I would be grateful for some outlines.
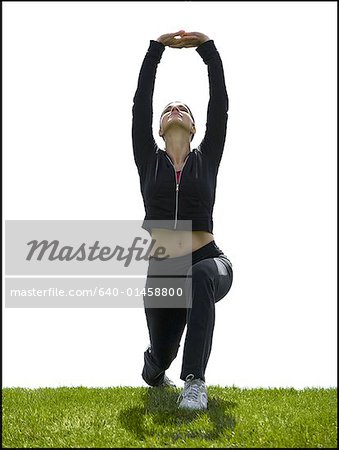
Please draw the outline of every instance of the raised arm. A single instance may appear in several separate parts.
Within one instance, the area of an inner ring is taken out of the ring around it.
[[[176,42],[176,38],[181,36],[184,32],[184,29],[174,33],[169,33],[161,35],[157,40],[151,40],[148,50],[143,61],[139,75],[137,89],[133,100],[132,117],[132,138],[134,158],[140,175],[145,168],[150,157],[155,151],[157,145],[154,139],[152,130],[153,110],[153,96],[156,73],[158,64],[165,49],[165,46],[173,46]]]
[[[156,143],[154,139],[152,130],[153,108],[153,97],[154,85],[157,67],[165,47],[161,42],[151,40],[148,50],[144,58],[139,75],[137,88],[133,100],[132,117],[132,140],[134,157],[139,173],[143,172],[144,169],[150,155],[155,151]]]
[[[197,47],[196,50],[202,58],[204,62],[208,67],[209,87],[209,100],[207,114],[206,130],[204,138],[199,147],[213,165],[218,166],[222,156],[226,135],[228,112],[228,98],[226,89],[222,62],[213,40],[204,34],[199,32],[185,32],[173,47],[178,48]]]
[[[221,59],[213,40],[209,40],[197,47],[196,50],[202,58],[204,62],[208,67],[209,87],[209,100],[207,112],[206,133],[200,145],[200,149],[214,165],[219,166],[223,153],[226,136],[228,113],[228,97],[225,84],[223,67]]]

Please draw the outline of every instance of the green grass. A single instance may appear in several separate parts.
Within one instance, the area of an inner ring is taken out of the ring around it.
[[[37,447],[84,448],[206,448],[333,448],[337,447],[337,389],[255,389],[223,388],[219,386],[208,386],[209,410],[201,412],[194,412],[177,410],[176,400],[181,388],[135,388],[127,387],[105,388],[41,388],[37,389],[3,388],[3,448],[33,448]]]

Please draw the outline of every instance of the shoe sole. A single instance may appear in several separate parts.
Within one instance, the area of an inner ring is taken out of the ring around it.
[[[208,409],[208,407],[201,407],[197,408],[185,406],[180,406],[177,408],[181,410],[192,411],[204,411]]]

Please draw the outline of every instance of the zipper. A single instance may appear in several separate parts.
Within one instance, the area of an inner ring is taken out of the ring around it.
[[[155,175],[154,179],[156,182],[158,168],[159,155],[157,150],[156,155],[156,164]]]
[[[179,177],[179,181],[177,181],[176,170],[174,165],[168,155],[166,153],[166,156],[170,162],[174,170],[174,173],[176,185],[176,198],[175,215],[175,219],[174,230],[177,227],[178,205],[179,187],[182,173],[185,165],[187,161],[190,154],[191,153],[189,153],[186,158],[182,167]]]

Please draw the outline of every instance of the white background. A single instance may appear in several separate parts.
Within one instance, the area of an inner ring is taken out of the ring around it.
[[[3,133],[4,219],[143,219],[144,213],[137,169],[134,163],[131,138],[132,102],[141,65],[151,39],[156,40],[161,34],[180,30],[201,31],[213,39],[222,58],[229,99],[229,121],[225,148],[219,171],[214,216],[214,240],[234,264],[234,281],[231,291],[216,307],[216,322],[212,352],[206,373],[206,383],[243,387],[327,387],[336,385],[336,240],[337,212],[336,207],[337,35],[337,2],[3,2]],[[146,386],[141,377],[144,351],[148,343],[148,333],[143,309],[3,309],[3,385],[31,387],[46,386]],[[161,110],[169,101],[182,100],[189,105],[196,119],[197,133],[191,148],[199,145],[204,133],[208,95],[207,68],[194,48],[177,50],[166,47],[158,68],[154,96],[154,136],[163,149],[157,126]],[[179,385],[183,340],[179,353],[167,374]]]

